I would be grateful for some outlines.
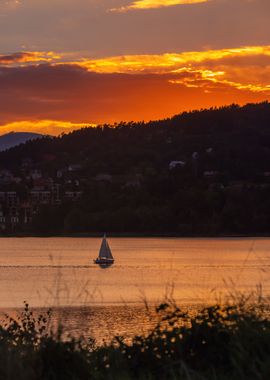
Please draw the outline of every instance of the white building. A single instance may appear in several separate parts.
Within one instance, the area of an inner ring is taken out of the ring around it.
[[[185,161],[171,161],[169,165],[169,169],[172,170],[176,168],[177,167],[183,167],[187,164],[186,163]]]

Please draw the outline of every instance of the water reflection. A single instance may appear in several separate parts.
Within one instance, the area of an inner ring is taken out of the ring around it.
[[[127,340],[137,334],[147,334],[155,325],[157,321],[157,317],[154,306],[147,309],[141,305],[123,305],[117,306],[104,307],[100,306],[82,307],[67,307],[53,308],[50,321],[48,328],[53,331],[56,331],[60,324],[63,334],[63,338],[84,336],[86,338],[92,338],[96,340],[97,344],[102,344],[104,341],[109,342],[116,336],[124,336]],[[6,314],[16,319],[22,311],[22,309],[0,310],[0,323],[4,320]],[[36,308],[34,311],[34,316],[47,313],[47,309],[43,308]]]
[[[253,290],[258,284],[262,284],[265,292],[270,291],[270,239],[214,239],[110,238],[109,242],[117,260],[112,266],[89,264],[96,257],[100,244],[100,239],[90,238],[36,238],[10,239],[2,238],[0,256],[0,307],[21,307],[23,300],[27,300],[32,306],[85,306],[93,303],[106,304],[118,304],[139,302],[142,294],[150,302],[158,303],[163,297],[169,284],[174,284],[174,296],[180,303],[201,303],[215,298],[216,294],[236,290],[232,287],[237,285],[237,290],[247,292]]]
[[[102,263],[98,264],[99,267],[103,269],[111,268],[110,267],[114,264],[110,263],[111,264],[108,263],[104,264],[106,263],[100,264]]]

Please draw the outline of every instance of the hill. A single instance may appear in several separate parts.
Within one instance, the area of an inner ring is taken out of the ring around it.
[[[18,203],[29,204],[29,209],[17,212],[30,215],[27,226],[18,221],[14,229],[51,233],[74,232],[100,232],[173,233],[182,235],[249,234],[268,234],[270,225],[270,104],[266,102],[242,107],[235,105],[227,107],[182,113],[171,118],[147,123],[123,123],[85,128],[57,138],[43,138],[25,143],[0,154],[1,169],[21,179],[19,184],[0,182],[0,189],[7,191],[12,189],[17,192]]]
[[[22,144],[29,140],[35,139],[43,137],[43,135],[37,133],[23,132],[11,132],[0,136],[0,151],[3,151],[15,146]]]

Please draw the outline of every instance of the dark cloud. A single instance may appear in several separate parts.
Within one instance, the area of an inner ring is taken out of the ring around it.
[[[19,52],[18,53],[14,53],[9,55],[0,55],[0,63],[3,64],[8,64],[16,62],[22,62],[25,57],[29,57],[29,53],[25,53]]]
[[[12,54],[6,55],[1,55],[0,53],[0,64],[8,64],[26,62],[31,62],[36,60],[37,58],[37,54],[39,53],[25,52],[17,52]],[[39,58],[42,59],[42,57]]]
[[[19,63],[24,63],[45,62],[50,62],[54,60],[58,60],[60,57],[51,52],[18,52],[6,55],[0,54],[0,64],[3,65],[7,65]]]
[[[0,124],[5,124],[9,122],[23,120],[40,120],[44,119],[94,123],[113,122],[123,120],[136,120],[161,118],[189,109],[219,105],[236,101],[242,103],[249,101],[260,101],[266,97],[262,94],[255,94],[220,85],[218,90],[213,93],[206,93],[204,88],[189,88],[184,85],[169,83],[169,80],[178,79],[177,75],[168,74],[164,75],[144,74],[101,74],[90,72],[75,65],[60,65],[54,66],[46,64],[36,66],[16,67],[0,67]],[[187,77],[192,77],[192,73],[186,73]],[[179,77],[183,80],[183,72]]]

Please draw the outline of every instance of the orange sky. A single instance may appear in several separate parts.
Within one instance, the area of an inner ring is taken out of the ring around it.
[[[262,0],[249,1],[245,0],[205,0],[143,0],[131,1],[125,0],[95,1],[78,0],[76,9],[72,0],[55,0],[54,13],[43,0],[23,0],[18,2],[10,1],[0,5],[0,46],[9,45],[0,53],[0,135],[9,131],[35,131],[43,133],[57,134],[91,124],[112,123],[124,120],[147,120],[167,117],[182,111],[234,103],[240,104],[270,100],[270,43],[265,36],[270,33],[269,24],[265,19],[266,11],[270,11],[269,2]],[[41,11],[47,15],[47,27],[34,29]],[[188,20],[189,24],[188,34],[183,35],[177,22],[184,24]],[[249,27],[251,13],[257,29],[251,35]],[[86,11],[92,11],[92,23],[90,28],[86,22]],[[206,22],[208,17],[215,25],[215,35]],[[236,23],[235,15],[230,13],[242,6]],[[6,39],[2,39],[1,30],[5,25]],[[91,41],[93,32],[97,38]],[[153,31],[153,20],[157,22]],[[198,23],[202,32],[198,34]]]

